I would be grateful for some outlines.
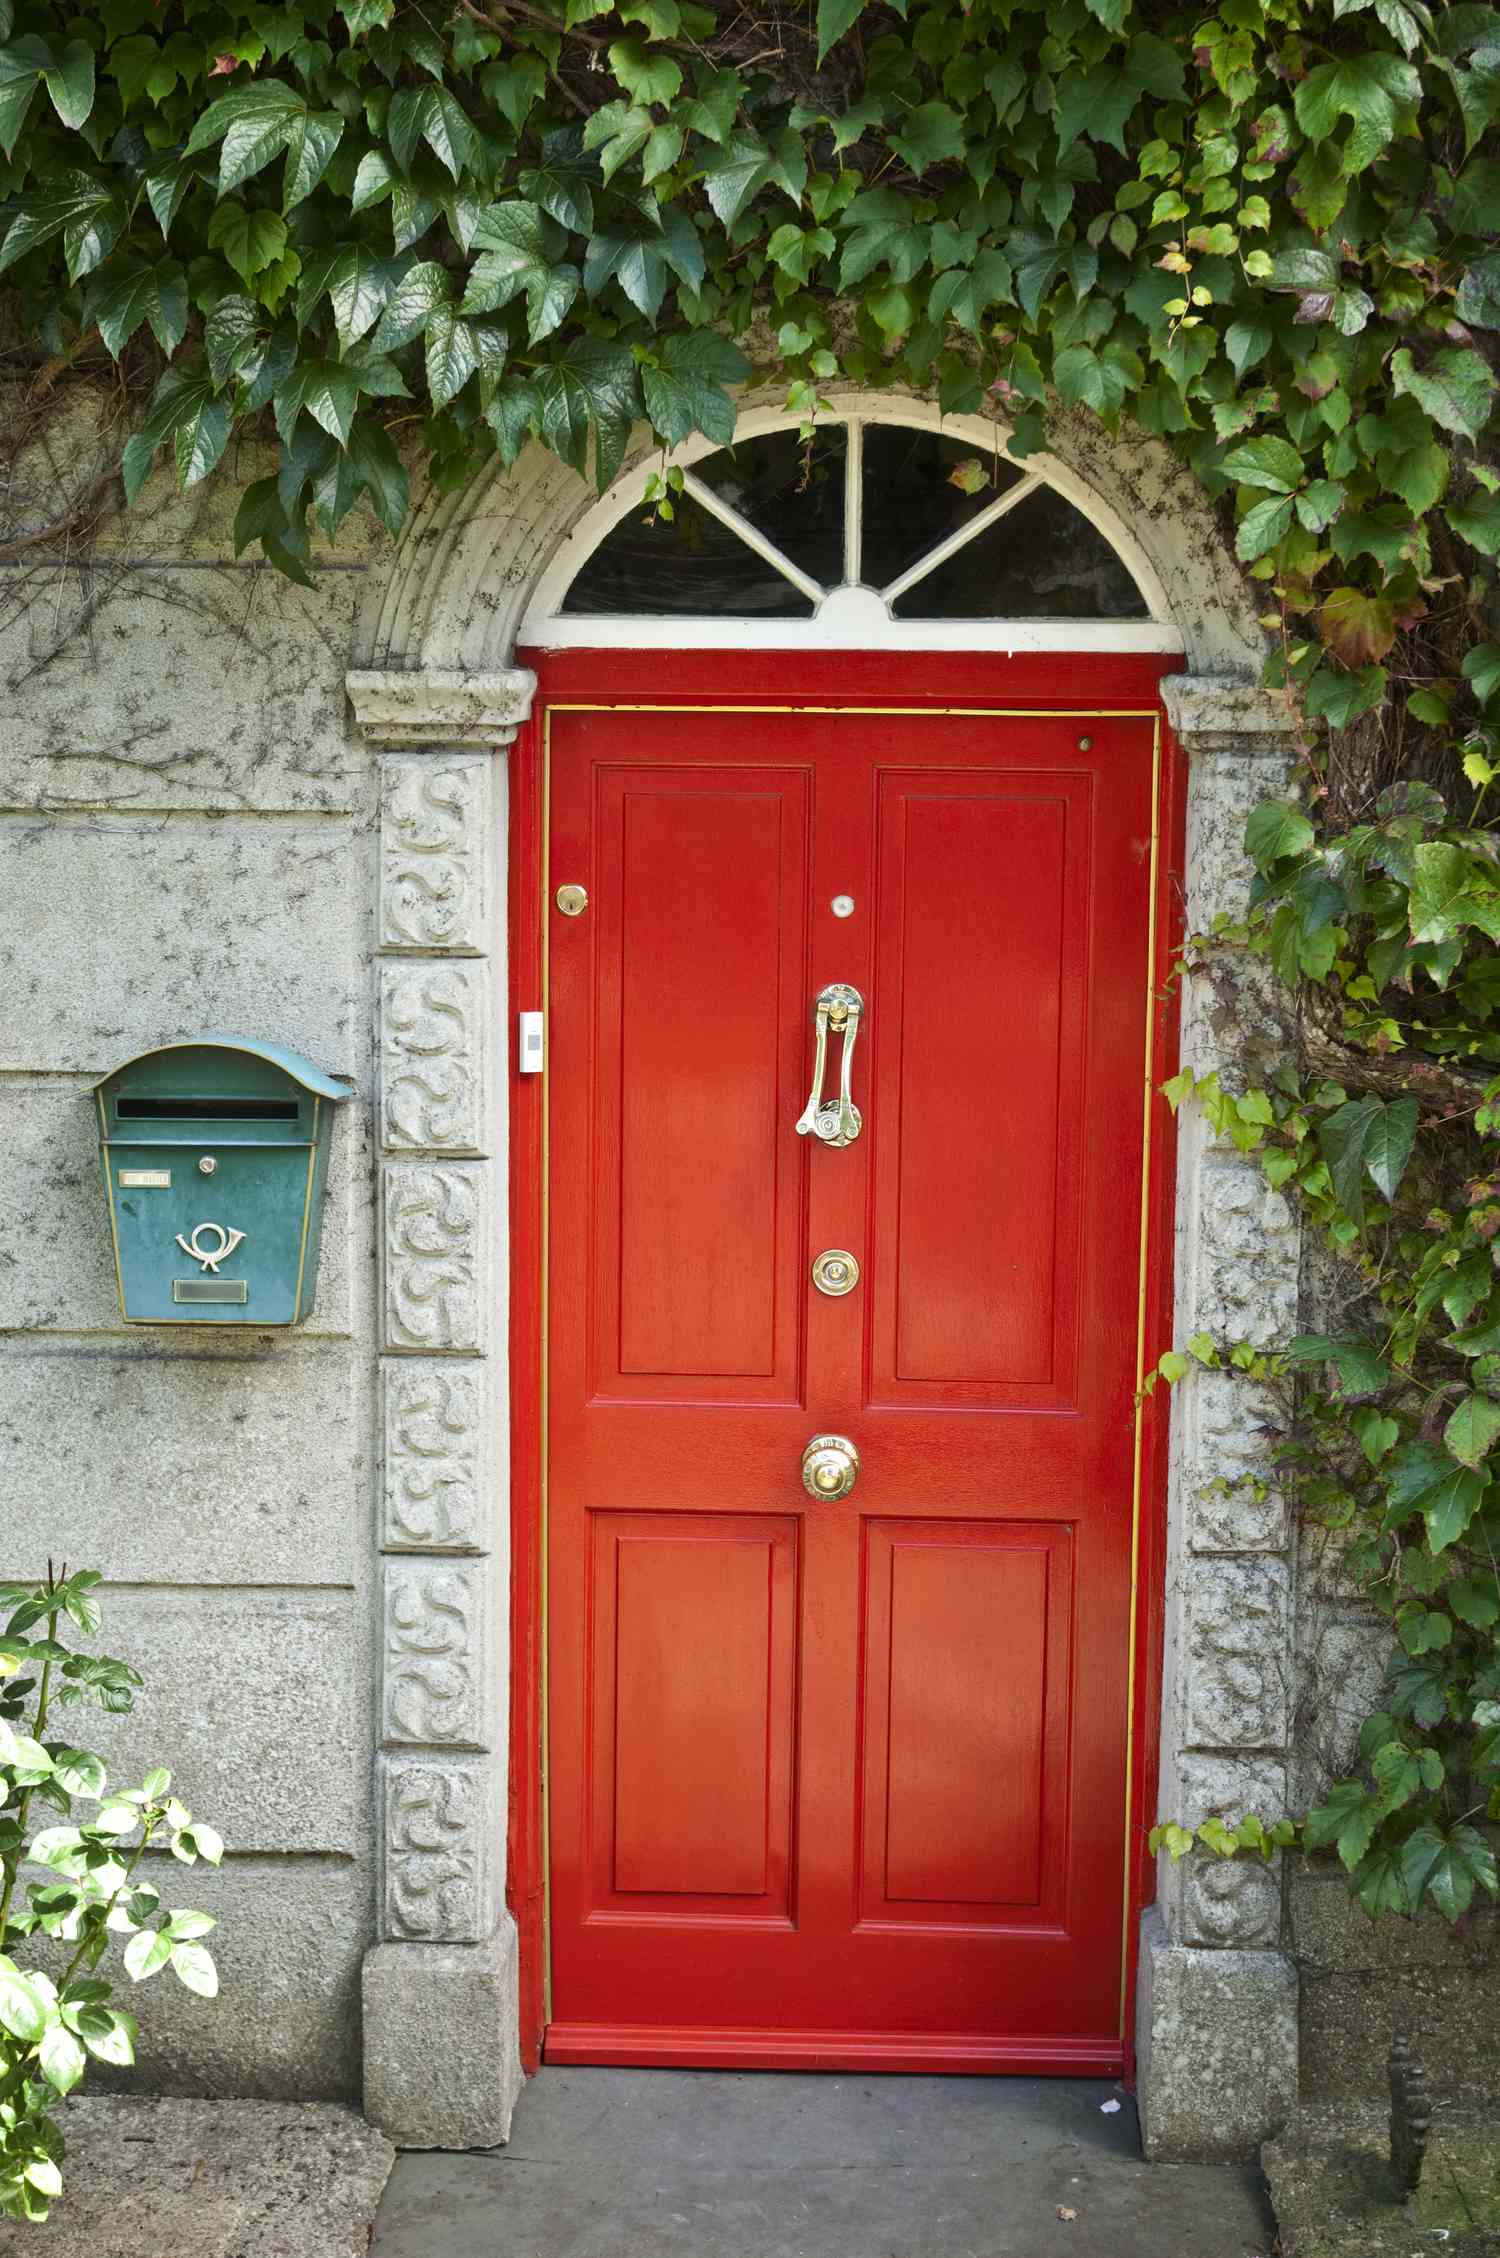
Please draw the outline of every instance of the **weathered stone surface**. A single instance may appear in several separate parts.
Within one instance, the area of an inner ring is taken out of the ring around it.
[[[401,2148],[466,2148],[498,2145],[508,2139],[512,2112],[523,2082],[518,2049],[517,1959],[514,1927],[507,1916],[491,1939],[476,1945],[385,1943],[370,1951],[364,1962],[364,2105],[367,2116]]]
[[[1389,2161],[1389,2107],[1346,2103],[1305,2106],[1283,2135],[1264,2149],[1262,2159],[1276,2215],[1281,2258],[1421,2258],[1421,2254],[1441,2251],[1444,2258],[1500,2258],[1500,2135],[1492,2112],[1438,2107],[1422,2180],[1410,2205],[1397,2201]]]
[[[493,1511],[494,1486],[486,1474],[487,1446],[497,1420],[500,1374],[453,1360],[391,1360],[383,1366],[384,1436],[381,1543],[387,1550],[472,1551],[487,1549],[487,1518]]]
[[[1203,1950],[1169,1941],[1161,1910],[1153,1905],[1143,1917],[1137,1997],[1138,2099],[1144,2152],[1151,2161],[1250,2160],[1261,2142],[1278,2132],[1296,2108],[1298,1974],[1290,1961],[1278,1951]]]
[[[383,1707],[384,1735],[388,1744],[481,1749],[491,1743],[493,1706],[487,1650],[489,1574],[486,1564],[460,1559],[431,1560],[414,1556],[390,1558],[385,1564]]]
[[[114,1343],[4,1344],[0,1351],[0,1543],[12,1573],[40,1576],[48,1559],[104,1568],[116,1583],[246,1584],[283,1582],[293,1560],[300,1584],[348,1586],[365,1570],[369,1462],[367,1369],[357,1353],[340,1345],[290,1352],[286,1341],[248,1332],[199,1354],[197,1343],[179,1337],[163,1356],[157,1334]]]
[[[451,669],[406,671],[354,670],[345,679],[359,732],[372,745],[449,747],[472,744],[498,748],[508,744],[530,712],[537,679],[527,668],[484,670]]]
[[[489,987],[483,970],[470,962],[387,959],[381,966],[380,1118],[382,1142],[389,1152],[416,1151],[476,1155],[486,1150],[492,1128],[492,1108],[486,1103],[484,1020]]]
[[[388,754],[382,759],[381,882],[379,941],[384,950],[424,953],[483,954],[492,944],[490,925],[490,812],[496,798],[490,754]]]
[[[1280,1552],[1287,1548],[1288,1532],[1285,1502],[1268,1460],[1283,1417],[1273,1397],[1235,1370],[1197,1370],[1181,1383],[1178,1407],[1185,1463],[1195,1470],[1192,1478],[1184,1482],[1187,1549],[1194,1554]]]
[[[1190,1945],[1248,1951],[1278,1946],[1282,1927],[1282,1882],[1280,1857],[1267,1864],[1252,1856],[1226,1860],[1196,1851],[1183,1861],[1165,1863],[1162,1874],[1162,1905],[1176,1939]],[[1232,1826],[1252,1812],[1269,1825],[1286,1810],[1286,1767],[1280,1760],[1187,1753],[1179,1757],[1174,1808],[1179,1823],[1191,1830],[1213,1815]]]
[[[1319,1604],[1309,1588],[1306,1541],[1299,1557],[1299,1606],[1296,1655],[1296,1725],[1291,1794],[1298,1810],[1322,1800],[1334,1779],[1348,1776],[1358,1763],[1358,1731],[1366,1718],[1389,1703],[1385,1669],[1396,1642],[1389,1618],[1350,1615]]]
[[[1307,2100],[1379,2094],[1384,2090],[1391,2033],[1398,2022],[1408,2031],[1435,2098],[1500,2101],[1500,2060],[1494,2037],[1500,2025],[1500,1908],[1485,1900],[1454,1928],[1433,1911],[1414,1921],[1387,1918],[1373,1924],[1349,1894],[1343,1874],[1322,1861],[1301,1861],[1288,1875],[1287,1942],[1304,1976],[1300,2089]]]
[[[486,1225],[488,1169],[458,1164],[400,1163],[383,1169],[384,1346],[389,1350],[480,1353],[493,1327],[490,1236]]]
[[[1178,1317],[1185,1336],[1203,1330],[1225,1345],[1244,1340],[1263,1350],[1280,1345],[1297,1330],[1297,1234],[1290,1208],[1253,1161],[1199,1152],[1186,1193],[1192,1222],[1193,1257],[1191,1267],[1178,1281]]]
[[[368,1056],[366,839],[360,827],[341,816],[229,824],[206,816],[69,815],[0,820],[0,890],[7,912],[0,934],[0,972],[8,1007],[0,1024],[0,1069],[100,1076],[136,1051],[208,1028],[293,1045],[330,1072],[358,1076]]]
[[[99,1151],[97,1114],[87,1082],[70,1074],[8,1085],[5,1103],[13,1153],[20,1159],[0,1180],[0,1333],[116,1333],[145,1342],[162,1358],[197,1352],[205,1340],[226,1340],[231,1329],[214,1326],[127,1328],[121,1315]],[[291,1356],[300,1341],[351,1334],[371,1237],[367,1119],[358,1099],[339,1107],[332,1140],[314,1314],[301,1326],[275,1334],[233,1329],[240,1342],[276,1342]],[[133,1046],[122,1040],[107,1063],[120,1063]]]
[[[353,810],[368,821],[375,805],[374,763],[348,726],[341,674],[361,588],[361,574],[324,570],[309,591],[268,570],[136,564],[124,555],[100,557],[85,568],[28,575],[23,592],[0,584],[0,678],[7,694],[6,748],[0,768],[0,805],[7,808],[222,809],[228,812]]]
[[[381,1929],[387,1938],[480,1943],[492,1932],[497,1908],[491,1871],[501,1832],[483,1768],[478,1763],[424,1756],[384,1758],[384,1897]]]
[[[252,1591],[148,1593],[104,1590],[108,1648],[141,1668],[148,1683],[135,1711],[121,1718],[90,1714],[87,1742],[103,1755],[114,1780],[133,1785],[152,1765],[171,1765],[175,1790],[198,1815],[215,1825],[233,1850],[354,1851],[363,1848],[368,1828],[366,1773],[357,1753],[373,1665],[351,1594]]]
[[[43,2242],[50,2258],[307,2258],[366,2258],[374,2214],[396,2153],[390,2143],[347,2107],[283,2102],[119,2099],[76,2095],[58,2113],[67,2144],[65,2193],[50,2215]]]
[[[124,2004],[141,2022],[137,2064],[129,2071],[90,2067],[90,2085],[132,2092],[348,2101],[358,2099],[360,2080],[359,1969],[372,1929],[370,1869],[341,1858],[230,1855],[218,1870],[200,1863],[188,1869],[165,1855],[147,1860],[148,1875],[169,1907],[205,1910],[220,1923],[207,1940],[221,1975],[221,1994],[211,2002],[188,1992],[168,1970],[137,1986],[123,1979]]]
[[[1288,1634],[1289,1570],[1280,1559],[1210,1559],[1197,1563],[1184,1597],[1186,1632],[1183,1668],[1186,1688],[1183,1740],[1192,1749],[1275,1750],[1285,1745],[1289,1703]]]

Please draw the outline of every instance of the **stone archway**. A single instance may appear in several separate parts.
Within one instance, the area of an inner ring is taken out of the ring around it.
[[[536,681],[513,657],[532,589],[597,501],[586,481],[535,446],[457,495],[430,495],[419,507],[364,615],[348,690],[360,735],[381,753],[383,815],[377,930],[384,1447],[378,1514],[384,1629],[378,1753],[384,1819],[380,1937],[365,1966],[365,2097],[370,2116],[403,2145],[461,2147],[503,2141],[519,2085],[516,1941],[504,1894],[508,1557],[497,1501],[506,1469],[504,858],[503,752],[528,714]],[[1265,1408],[1236,1373],[1200,1372],[1176,1393],[1171,1430],[1161,1751],[1161,1807],[1191,1825],[1214,1809],[1282,1805],[1290,1724],[1291,1540],[1280,1499],[1236,1482],[1254,1464]],[[1185,668],[1162,685],[1168,718],[1190,761],[1185,914],[1191,930],[1244,906],[1244,816],[1285,775],[1292,744],[1288,715],[1259,685],[1263,646],[1252,600],[1203,494],[1162,443],[1062,414],[1051,428],[1055,480],[1139,556],[1182,639]],[[1296,2093],[1296,1977],[1280,1946],[1280,1877],[1236,1864],[1200,1881],[1193,1869],[1164,1871],[1142,1932],[1136,2045],[1147,2153],[1165,2158],[1246,2155],[1288,2113]],[[1251,1163],[1186,1116],[1179,1134],[1175,1327],[1270,1343],[1294,1324],[1299,1247],[1292,1216]],[[1232,1082],[1246,1031],[1275,1023],[1276,998],[1261,966],[1249,961],[1183,988],[1182,1057]],[[939,421],[930,403],[880,394],[905,421]],[[775,413],[770,395],[748,395],[746,415]],[[622,477],[655,452],[642,434]]]

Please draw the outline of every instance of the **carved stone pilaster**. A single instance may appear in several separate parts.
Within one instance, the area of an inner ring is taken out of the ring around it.
[[[384,1828],[385,1858],[384,1933],[391,1938],[476,1943],[488,1936],[491,1925],[485,1885],[489,1838],[482,1784],[470,1766],[434,1760],[387,1759],[385,1763]]]
[[[484,954],[489,941],[488,818],[492,795],[489,761],[482,754],[387,755],[383,767],[379,946],[383,951]]]
[[[386,1745],[481,1748],[487,1745],[484,1568],[478,1561],[408,1557],[386,1561],[384,1584],[383,1728]]]
[[[1213,1814],[1232,1824],[1251,1809],[1272,1820],[1285,1808],[1285,1759],[1292,1711],[1291,1535],[1274,1464],[1277,1410],[1263,1389],[1234,1370],[1195,1371],[1172,1392],[1161,1777],[1161,1814],[1192,1828]],[[1146,1924],[1137,2020],[1144,2144],[1151,2157],[1209,2153],[1247,2154],[1295,2101],[1296,1974],[1281,1952],[1281,1862],[1224,1862],[1194,1854],[1179,1865],[1161,1859],[1157,1903]],[[1179,1120],[1175,1341],[1199,1333],[1268,1350],[1297,1331],[1300,1243],[1295,1216],[1252,1159],[1217,1138],[1190,1103]],[[1192,932],[1244,913],[1251,873],[1242,842],[1252,807],[1283,788],[1295,746],[1286,709],[1257,685],[1178,676],[1161,685],[1168,715],[1188,757],[1187,921]],[[1183,983],[1181,1033],[1182,1062],[1233,1091],[1261,1081],[1291,1048],[1289,1005],[1258,959],[1218,947]],[[1265,1999],[1264,2057],[1215,2093],[1211,2137],[1196,2077],[1182,2065],[1182,2029],[1214,2018],[1224,1998],[1251,1999]]]
[[[381,1135],[386,1150],[480,1154],[490,1124],[484,1098],[482,1008],[486,986],[482,968],[466,962],[392,959],[381,965],[380,1074]]]
[[[383,1445],[378,1528],[383,1562],[380,1742],[384,1843],[379,1944],[365,1960],[366,2112],[402,2143],[427,2146],[503,2140],[520,2078],[515,2035],[515,1937],[501,1898],[506,1782],[500,1692],[504,1675],[506,1524],[497,1475],[503,1461],[502,1279],[493,1245],[504,1212],[503,791],[495,757],[527,715],[535,679],[523,670],[350,674],[346,681],[361,734],[384,753],[378,920]],[[442,2031],[446,2046],[461,2029],[464,2075],[437,2089],[420,2066],[421,2033]]]
[[[479,1167],[422,1163],[388,1164],[383,1172],[384,1242],[384,1339],[387,1350],[473,1354],[481,1352],[490,1314],[481,1307],[481,1293],[490,1284],[482,1258],[488,1170]]]
[[[488,1469],[494,1408],[487,1399],[484,1369],[435,1360],[388,1361],[383,1369],[383,1476],[381,1506],[381,1543],[385,1550],[464,1552],[486,1549],[481,1534],[481,1492],[489,1492]]]

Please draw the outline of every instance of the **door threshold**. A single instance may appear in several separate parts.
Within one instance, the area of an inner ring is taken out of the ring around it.
[[[553,2022],[543,2038],[542,2061],[549,2064],[801,2071],[849,2071],[918,2074],[1120,2077],[1124,2070],[1123,2048],[1119,2037],[1002,2037],[962,2033],[935,2035],[872,2031],[800,2031]]]

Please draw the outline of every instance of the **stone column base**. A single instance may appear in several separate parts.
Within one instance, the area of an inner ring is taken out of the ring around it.
[[[1293,1962],[1282,1952],[1202,1949],[1169,1942],[1160,1907],[1152,1905],[1142,1916],[1137,2002],[1137,2095],[1144,2153],[1152,2161],[1253,2161],[1261,2143],[1278,2133],[1296,2110],[1298,2071],[1298,1976]]]
[[[524,2083],[518,2044],[517,1938],[509,1916],[484,1945],[389,1942],[370,1949],[363,1962],[364,2115],[402,2149],[459,2149],[493,2147],[508,2140],[513,2107]]]

